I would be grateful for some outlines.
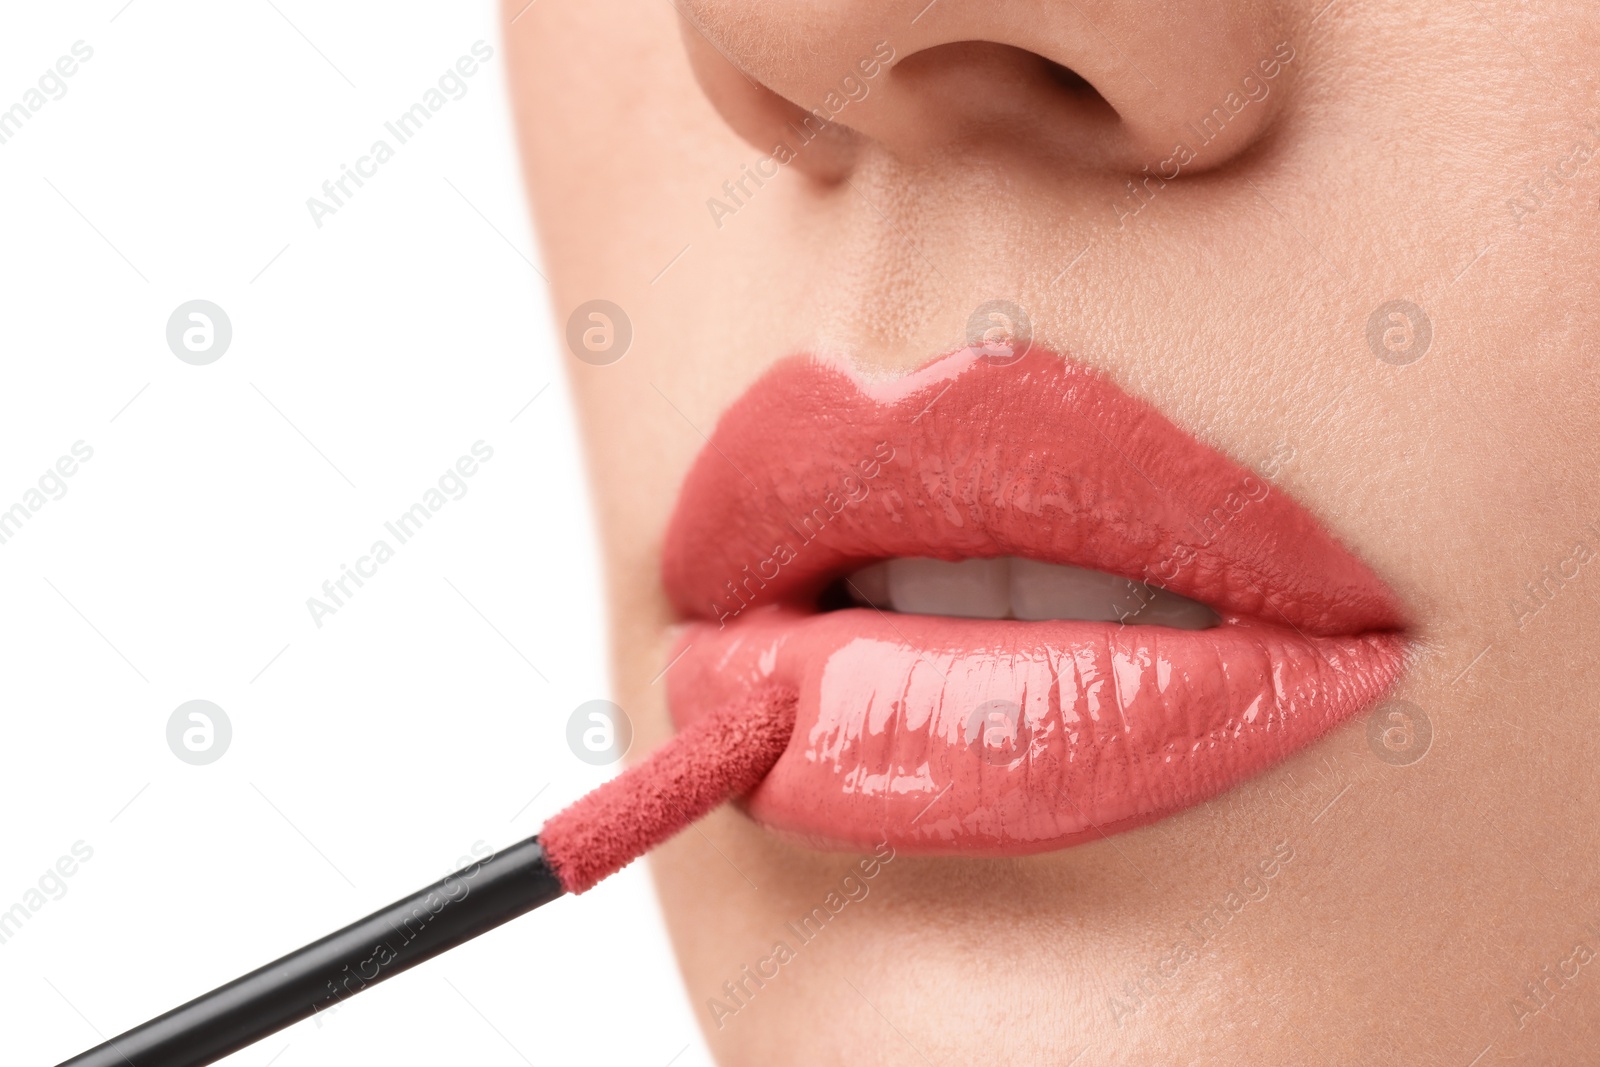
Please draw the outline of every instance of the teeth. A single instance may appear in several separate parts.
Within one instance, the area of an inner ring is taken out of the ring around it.
[[[919,614],[932,614],[974,618],[1004,618],[1009,604],[1008,579],[1008,560],[1002,559],[973,559],[951,562],[928,559],[894,559],[887,563],[888,598],[896,611]]]
[[[1014,617],[1025,620],[1078,619],[1097,621],[1115,621],[1122,615],[1139,607],[1140,601],[1129,595],[1135,584],[1116,575],[1068,566],[1051,565],[1029,560],[1012,560],[1009,590],[1010,603]]]
[[[885,561],[868,566],[848,576],[847,586],[851,599],[856,603],[891,610],[888,581],[888,565]]]
[[[1204,629],[1218,624],[1218,615],[1205,605],[1170,592],[1107,573],[1016,558],[1005,557],[951,562],[921,558],[892,560],[873,564],[849,576],[847,589],[855,602],[904,613],[995,619],[1113,621],[1187,629]]]

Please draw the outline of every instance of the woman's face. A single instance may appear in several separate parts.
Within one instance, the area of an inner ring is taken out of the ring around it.
[[[1327,533],[1391,599],[1404,648],[1364,678],[1392,694],[1357,693],[1349,657],[1283,616],[1275,640],[1323,655],[1309,682],[1328,730],[1309,730],[1269,656],[1260,678],[1218,655],[1212,696],[1173,713],[1211,716],[1233,684],[1278,687],[1249,737],[1271,758],[1235,759],[1237,741],[1197,732],[1243,771],[1126,822],[1032,846],[874,849],[859,818],[826,849],[727,808],[657,852],[652,864],[692,1001],[718,1058],[730,1063],[1430,1063],[1571,1062],[1600,1038],[1600,755],[1594,716],[1600,594],[1596,279],[1600,279],[1600,28],[1585,5],[1349,0],[795,2],[508,4],[519,135],[558,320],[565,323],[607,561],[617,692],[644,752],[672,731],[667,699],[703,700],[735,655],[714,621],[684,637],[696,564],[730,558],[718,532],[745,537],[748,501],[786,498],[781,469],[849,468],[841,440],[895,437],[902,518],[958,437],[999,466],[968,485],[984,501],[921,555],[1027,557],[1028,537],[1095,536],[1103,553],[1145,543],[1137,499],[1105,527],[1110,485],[1134,482],[1087,434],[1106,405],[1148,405],[1184,433],[1138,432],[1133,469],[1208,456],[1265,480],[1282,521],[1234,539],[1211,606],[1233,626],[1228,575],[1267,558],[1288,586],[1305,577],[1336,614],[1343,596],[1311,542]],[[1049,364],[988,394],[985,378],[930,422],[877,414],[904,374],[1006,337]],[[938,657],[945,619],[856,609],[903,636],[898,654]],[[1069,469],[1083,499],[1070,508],[1006,497],[996,485],[1056,476]],[[925,679],[915,694],[878,704],[894,729],[910,729],[951,691]],[[1086,405],[1026,417],[1065,373],[1096,380]],[[900,765],[907,797],[933,796],[940,779]],[[688,513],[669,528],[693,463],[705,453]],[[1126,627],[1148,644],[1220,637]],[[947,829],[987,817],[982,805],[941,815]],[[833,563],[870,564],[860,536]],[[1142,794],[1184,793],[1157,770]],[[1057,692],[1045,701],[1058,724],[1071,702]],[[825,904],[820,934],[795,924]]]

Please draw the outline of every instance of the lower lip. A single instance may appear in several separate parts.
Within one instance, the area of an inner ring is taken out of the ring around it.
[[[844,848],[888,842],[898,849],[922,854],[1019,855],[1056,849],[1137,826],[1201,803],[1289,756],[1381,698],[1402,671],[1404,638],[1394,633],[1315,637],[1232,617],[1213,629],[1194,631],[1076,621],[1036,622],[959,620],[854,609],[818,614],[777,607],[749,612],[735,627],[691,623],[681,646],[694,649],[669,675],[669,704],[680,727],[763,681],[788,684],[801,694],[796,731],[787,751],[745,804],[758,822],[817,847]]]

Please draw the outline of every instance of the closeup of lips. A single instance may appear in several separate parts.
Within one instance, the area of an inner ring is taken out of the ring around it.
[[[784,683],[800,693],[798,724],[789,748],[745,804],[759,823],[819,847],[869,846],[885,840],[906,852],[1011,855],[1048,851],[1139,825],[1199,803],[1276,764],[1384,696],[1402,670],[1404,613],[1391,590],[1267,479],[1206,446],[1092,369],[1038,348],[1013,361],[965,348],[901,377],[873,379],[815,357],[796,356],[773,367],[726,411],[686,479],[663,548],[664,589],[687,623],[668,679],[671,713],[680,727],[760,684]]]

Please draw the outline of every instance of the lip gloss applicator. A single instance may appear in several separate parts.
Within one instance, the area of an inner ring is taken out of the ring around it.
[[[642,762],[588,793],[547,821],[540,834],[506,848],[325,937],[62,1063],[59,1067],[201,1067],[559,897],[584,892],[725,802],[754,788],[784,752],[795,726],[797,695],[775,685],[750,692],[682,730]]]

